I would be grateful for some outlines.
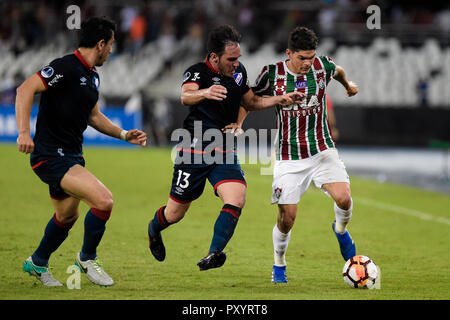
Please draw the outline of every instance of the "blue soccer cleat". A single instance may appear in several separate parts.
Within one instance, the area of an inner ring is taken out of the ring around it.
[[[332,225],[332,228],[336,236],[339,243],[341,253],[345,261],[346,261],[356,255],[356,251],[355,244],[350,235],[348,231],[346,230],[344,234],[337,233],[335,230],[336,221],[334,221]]]
[[[288,281],[286,275],[286,266],[278,266],[274,265],[273,267],[272,276],[272,283],[287,283]]]

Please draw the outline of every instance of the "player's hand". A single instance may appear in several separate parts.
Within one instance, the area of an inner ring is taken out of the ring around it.
[[[351,97],[352,96],[356,95],[358,92],[358,86],[353,81],[349,81],[348,84],[348,86],[346,88],[346,92],[347,96]]]
[[[232,124],[226,125],[223,129],[222,127],[222,132],[225,133],[234,133],[235,136],[239,136],[240,135],[244,132],[239,124],[235,123],[230,123]]]
[[[302,102],[302,101],[306,96],[306,94],[301,92],[292,92],[284,95],[280,96],[281,100],[279,103],[279,104],[284,106]]]
[[[147,137],[146,133],[141,131],[137,129],[133,129],[128,131],[126,137],[126,141],[132,144],[141,145],[142,147],[146,147]]]
[[[34,149],[34,143],[32,139],[29,134],[24,134],[20,135],[20,133],[17,139],[18,151],[27,154],[32,153]]]
[[[204,93],[204,97],[207,99],[212,100],[222,101],[223,100],[228,96],[226,96],[227,92],[227,89],[221,85],[212,85],[212,86],[206,89]]]

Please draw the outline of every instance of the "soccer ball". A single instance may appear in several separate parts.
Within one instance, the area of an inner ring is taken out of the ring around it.
[[[373,289],[377,280],[379,276],[379,272],[378,268],[374,262],[368,256],[357,255],[347,260],[344,266],[343,271],[343,277],[346,284],[353,288],[358,288]]]

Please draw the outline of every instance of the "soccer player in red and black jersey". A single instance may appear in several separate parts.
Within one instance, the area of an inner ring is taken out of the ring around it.
[[[76,263],[92,282],[99,285],[108,286],[113,284],[113,280],[104,271],[99,263],[96,251],[105,230],[105,225],[110,216],[113,205],[112,193],[91,173],[86,169],[82,151],[83,133],[88,125],[107,135],[124,140],[133,144],[146,146],[146,133],[136,129],[126,131],[113,124],[99,109],[98,103],[100,79],[95,67],[103,65],[111,52],[116,27],[113,22],[105,18],[92,18],[82,24],[79,36],[79,47],[74,53],[55,60],[38,72],[27,79],[17,90],[16,105],[16,119],[19,132],[17,143],[19,151],[30,155],[30,161],[32,168],[42,181],[48,184],[55,212],[45,228],[44,235],[37,249],[25,262],[23,266],[24,271],[36,277],[46,286],[62,286],[60,282],[53,278],[47,266],[50,256],[66,238],[70,229],[79,216],[78,207],[81,200],[90,206],[84,221],[85,228],[83,245],[76,259]],[[34,140],[30,135],[30,113],[34,95],[41,92],[39,109]]]
[[[221,267],[227,258],[223,251],[233,234],[245,202],[246,182],[236,155],[234,144],[218,143],[213,147],[204,138],[212,132],[221,134],[224,129],[236,124],[241,105],[250,110],[264,109],[279,104],[284,105],[293,103],[303,97],[301,93],[295,93],[273,97],[258,97],[249,89],[245,67],[238,61],[241,54],[239,42],[242,37],[232,26],[222,25],[211,31],[208,41],[208,53],[205,60],[190,67],[184,73],[181,96],[182,104],[190,107],[190,111],[182,126],[189,133],[190,139],[187,144],[179,148],[173,174],[170,196],[166,204],[156,211],[154,218],[150,221],[148,229],[150,250],[158,261],[164,261],[166,252],[160,232],[183,218],[193,200],[197,199],[202,194],[207,178],[217,196],[224,202],[214,226],[214,232],[208,254],[198,264],[200,270]],[[198,164],[195,160],[199,154],[202,159]],[[227,141],[226,136],[221,141]]]

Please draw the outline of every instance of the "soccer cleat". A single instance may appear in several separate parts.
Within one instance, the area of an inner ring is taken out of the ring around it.
[[[286,266],[278,266],[274,265],[273,267],[272,276],[272,283],[286,283],[288,282],[286,274]]]
[[[27,258],[23,265],[23,271],[28,273],[30,276],[34,276],[35,277],[42,282],[43,285],[51,287],[62,286],[64,285],[54,278],[50,272],[49,268],[47,267],[36,266],[33,262],[31,256]]]
[[[337,238],[340,248],[341,253],[345,261],[346,261],[356,255],[356,251],[355,244],[347,230],[342,234],[336,232],[335,229],[336,221],[334,221],[332,225],[332,228]]]
[[[85,273],[90,281],[95,284],[102,286],[112,286],[114,283],[113,279],[103,270],[100,260],[97,258],[94,260],[81,261],[79,252],[75,260],[75,265],[79,268],[81,272]]]
[[[165,260],[166,252],[164,244],[162,240],[161,233],[159,233],[153,236],[151,235],[150,228],[151,221],[150,221],[148,229],[149,247],[152,254],[155,258],[155,259],[159,261],[163,261]]]
[[[213,252],[211,253],[210,253],[205,257],[199,261],[197,265],[199,266],[200,270],[201,271],[208,270],[208,269],[221,267],[225,262],[226,258],[226,254],[223,252]]]

